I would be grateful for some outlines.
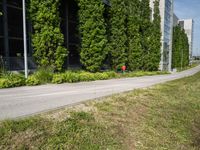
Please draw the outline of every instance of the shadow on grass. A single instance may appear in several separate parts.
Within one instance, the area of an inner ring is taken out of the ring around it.
[[[193,146],[194,146],[198,148],[199,150],[200,148],[200,117],[199,115],[198,119],[195,119],[192,127],[192,141],[193,143],[192,142]]]

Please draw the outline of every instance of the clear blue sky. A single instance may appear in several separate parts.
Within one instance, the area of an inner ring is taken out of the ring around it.
[[[190,19],[190,18],[194,19],[194,40],[193,55],[200,55],[200,0],[174,0],[174,10],[175,14],[180,18],[178,19]]]

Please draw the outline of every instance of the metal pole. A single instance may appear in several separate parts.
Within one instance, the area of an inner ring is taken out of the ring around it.
[[[25,73],[25,78],[28,78],[28,68],[27,53],[27,44],[26,29],[26,9],[25,0],[22,0],[23,10],[23,31],[24,45],[24,67],[25,71],[24,69]]]

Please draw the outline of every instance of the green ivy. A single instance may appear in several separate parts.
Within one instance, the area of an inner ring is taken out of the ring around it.
[[[34,56],[37,63],[39,67],[49,67],[49,66],[54,69],[53,70],[61,71],[66,58],[68,53],[66,48],[62,45],[64,45],[64,37],[62,33],[61,32],[60,25],[59,8],[60,0],[30,0],[30,16],[33,26],[34,32],[32,37],[32,41],[34,50]]]
[[[87,70],[93,72],[99,71],[101,69],[103,62],[105,59],[108,53],[105,47],[106,47],[107,42],[106,31],[106,27],[105,20],[103,16],[105,10],[105,6],[101,0],[78,0],[79,12],[79,22],[80,20],[79,27],[81,35],[81,52],[80,54],[81,58],[81,62],[85,68]]]

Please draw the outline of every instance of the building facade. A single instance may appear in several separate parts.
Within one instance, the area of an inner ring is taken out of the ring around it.
[[[193,42],[194,28],[194,20],[192,19],[182,19],[184,20],[179,20],[179,25],[184,29],[186,34],[187,34],[189,45],[189,60],[191,60],[193,55],[192,53],[193,51]]]
[[[173,0],[160,0],[160,4],[159,9],[160,7],[161,25],[161,30],[162,34],[161,41],[162,46],[161,51],[161,55],[160,70],[165,71],[163,70],[170,71],[171,71],[172,57],[172,44],[173,26]],[[150,0],[150,6],[152,10],[153,10],[155,0]],[[153,11],[151,12],[153,13]]]
[[[0,17],[0,54],[3,58],[6,66],[11,70],[21,70],[24,68],[23,51],[24,51],[23,44],[23,34],[22,5],[22,1],[18,0],[0,0],[0,9],[4,13]],[[79,34],[77,30],[78,24],[78,20],[77,16],[78,10],[78,6],[74,0],[61,0],[61,4],[59,9],[60,13],[61,21],[61,29],[64,36],[65,43],[65,47],[68,49],[69,53],[66,63],[66,66],[75,66],[80,65],[80,61],[79,50],[78,48],[80,44],[80,38]],[[173,21],[173,0],[160,0],[161,29],[162,33],[161,42],[162,43],[161,54],[160,70],[164,70],[171,71],[172,53],[172,43]],[[33,53],[33,49],[31,45],[31,39],[32,27],[31,23],[27,19],[27,26],[28,58],[28,65],[30,70],[36,68],[32,55]],[[153,10],[154,1],[155,0],[150,0],[150,5]],[[102,0],[106,5],[110,5],[109,0]],[[153,11],[152,12],[153,17]]]
[[[174,27],[178,25],[179,25],[179,19],[174,13],[173,16],[173,25]]]
[[[23,18],[22,5],[22,1],[20,0],[1,0],[0,3],[0,10],[2,11],[2,15],[0,17],[0,58],[3,59],[4,65],[10,70],[20,70],[24,68],[24,64],[23,55],[24,51],[23,42]],[[29,38],[32,36],[29,36],[32,31],[30,30],[32,30],[30,22],[29,23],[27,19],[27,30],[28,56],[28,60],[29,68],[33,70],[36,66],[33,60],[32,55],[31,39]]]
[[[0,0],[0,10],[2,11],[2,15],[0,15],[0,59],[3,59],[4,65],[9,70],[24,70],[24,62],[23,31],[23,17],[22,4],[22,0]],[[79,50],[78,48],[80,44],[80,38],[77,26],[78,26],[78,7],[77,3],[73,0],[61,0],[61,4],[59,10],[61,20],[61,24],[60,28],[64,36],[64,45],[69,51],[68,57],[66,60],[65,67],[75,67],[80,65],[80,61]],[[27,18],[27,29],[28,61],[28,65],[29,69],[34,69],[37,67],[34,60],[33,55],[33,50],[31,41],[31,34],[33,33],[33,29],[30,21]],[[103,3],[108,3],[108,1],[104,0]]]

